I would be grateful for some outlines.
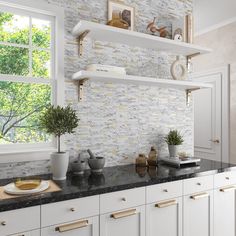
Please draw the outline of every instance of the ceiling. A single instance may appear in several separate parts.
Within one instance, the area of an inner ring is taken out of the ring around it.
[[[233,22],[236,21],[236,0],[194,0],[194,13],[195,27],[195,31],[196,35],[202,34],[207,32],[209,31]]]

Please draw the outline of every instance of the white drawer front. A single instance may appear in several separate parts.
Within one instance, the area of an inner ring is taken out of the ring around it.
[[[145,204],[145,188],[135,188],[135,189],[120,191],[106,194],[100,195],[100,213],[102,214],[114,211],[118,211],[124,209]]]
[[[41,207],[41,221],[42,227],[58,224],[62,223],[76,220],[82,218],[98,215],[99,213],[99,196],[91,196],[93,197],[89,197],[83,198],[70,200],[54,203],[43,205]]]
[[[172,182],[160,184],[149,186],[147,187],[146,192],[147,199],[146,200],[148,204],[151,203],[167,199],[175,198],[181,196],[182,196],[183,192],[182,181],[176,181]]]
[[[227,172],[216,174],[214,177],[214,188],[218,188],[224,186],[236,184],[236,171],[229,171],[231,172]]]
[[[32,207],[21,209],[3,212],[0,213],[0,235],[3,236],[11,234],[15,234],[19,232],[23,232],[28,231],[35,229],[39,229],[40,227],[40,206],[36,206],[38,207]]]
[[[208,175],[210,176],[206,176],[200,177],[192,178],[184,180],[183,189],[184,187],[184,195],[186,195],[203,191],[208,190],[214,189],[213,188],[213,175]]]

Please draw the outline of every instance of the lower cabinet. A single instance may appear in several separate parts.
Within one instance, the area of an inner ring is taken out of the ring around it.
[[[40,236],[40,230],[35,230],[33,231],[21,233],[15,234],[10,236]]]
[[[205,192],[184,196],[183,205],[183,236],[213,236],[213,191],[205,191]],[[225,234],[224,234],[220,236],[227,235]]]
[[[61,224],[44,228],[41,231],[41,236],[59,236],[57,235],[66,236],[99,236],[99,217],[97,216],[89,218],[78,220],[79,221],[74,221],[69,223]]]
[[[104,214],[100,216],[100,235],[103,236],[145,236],[145,206],[138,206],[140,207],[136,207],[120,211],[109,213]]]
[[[224,236],[222,235],[229,236],[235,236],[235,225],[236,219],[235,215],[236,211],[235,206],[236,208],[235,200],[236,202],[235,186],[226,186],[228,187],[224,187],[214,190],[214,236]]]
[[[180,197],[175,199],[163,201],[147,205],[146,208],[146,236],[182,236],[182,197]]]

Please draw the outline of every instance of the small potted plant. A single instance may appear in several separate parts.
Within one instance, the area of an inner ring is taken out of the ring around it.
[[[182,136],[179,132],[178,130],[170,130],[170,131],[166,137],[165,138],[165,142],[168,144],[169,154],[171,158],[176,158],[178,150],[178,146],[182,144],[184,141]]]
[[[66,175],[69,163],[69,153],[61,150],[61,136],[68,133],[69,134],[74,133],[74,129],[78,126],[79,121],[74,110],[68,106],[64,108],[59,106],[53,107],[55,106],[49,106],[43,114],[40,119],[41,127],[43,129],[48,133],[54,135],[57,139],[57,147],[58,151],[51,154],[51,168],[54,180],[62,180],[66,179]]]

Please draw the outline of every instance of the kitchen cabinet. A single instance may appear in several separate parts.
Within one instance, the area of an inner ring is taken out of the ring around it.
[[[94,216],[96,217],[92,217],[71,222],[43,228],[41,232],[41,236],[59,236],[57,235],[66,236],[99,236],[99,216]]]
[[[213,190],[209,190],[211,191],[206,191],[199,193],[194,193],[190,195],[184,196],[183,203],[183,236],[213,236]]]
[[[236,219],[236,171],[230,171],[212,175],[206,175],[174,181],[134,188],[75,199],[62,201],[14,210],[0,212],[0,236],[112,236],[201,236],[236,236],[236,229],[235,225]]]
[[[110,213],[107,213],[100,216],[100,235],[105,236],[145,236],[145,206],[143,205],[144,206],[135,207],[128,209],[123,210]]]
[[[16,210],[1,212],[0,215],[0,234],[1,236],[12,235],[16,234],[25,236],[24,233],[20,233],[21,232],[28,232],[32,231],[36,229],[40,229],[40,206],[35,206],[37,207],[30,207]],[[28,236],[29,232],[25,235]],[[36,236],[33,234],[32,232],[33,236]]]
[[[229,187],[231,186],[227,187],[222,187],[224,188],[214,190],[214,236],[220,236],[224,235],[231,236],[235,236],[235,210],[236,212],[235,205],[235,201],[236,197],[235,192],[235,187]]]
[[[39,230],[35,230],[33,231],[20,233],[12,235],[10,236],[40,236],[40,228]]]
[[[236,230],[235,226],[236,218],[236,208],[235,210],[236,205],[235,200],[236,202],[236,194],[235,190],[236,178],[236,173],[232,172],[228,173],[223,173],[215,175],[214,182],[215,186],[214,195],[214,236],[220,236],[224,235],[231,236],[235,236],[236,234],[235,230]]]
[[[179,198],[167,200],[147,205],[146,210],[146,236],[156,236],[157,234],[161,236],[181,236],[182,234],[182,197],[179,197]]]

